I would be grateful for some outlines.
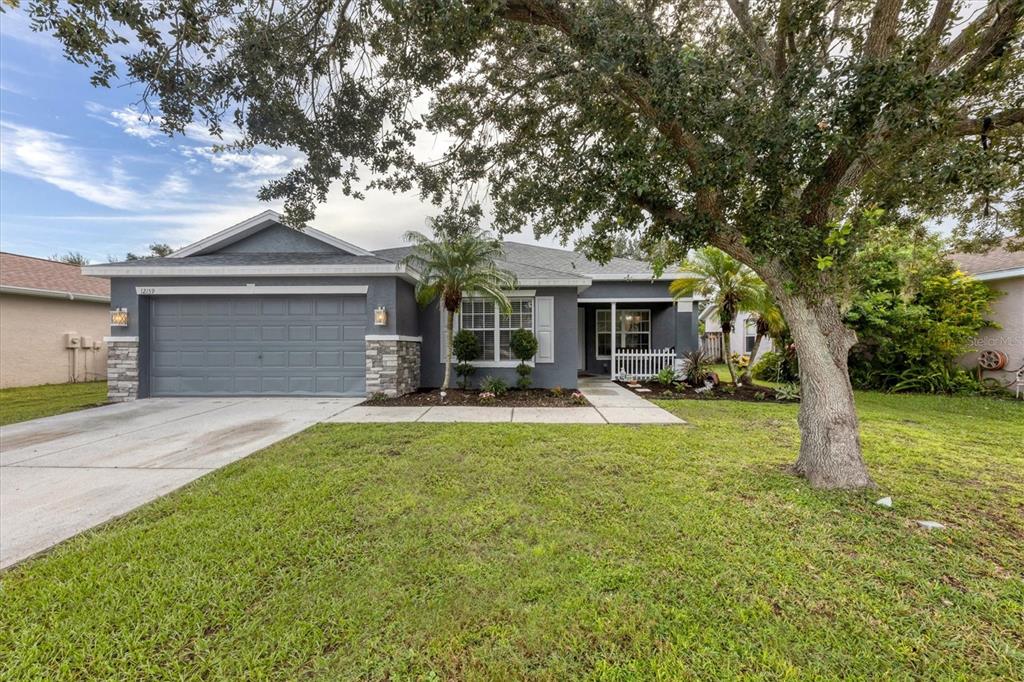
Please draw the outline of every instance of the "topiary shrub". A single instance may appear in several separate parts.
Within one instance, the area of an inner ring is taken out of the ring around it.
[[[526,364],[526,361],[531,359],[536,355],[539,345],[536,336],[529,330],[521,328],[513,331],[510,338],[510,350],[513,356],[521,362],[516,369],[518,377],[516,386],[520,389],[528,389],[532,382],[532,367]]]
[[[474,360],[478,359],[480,351],[478,339],[473,333],[467,330],[462,330],[456,334],[453,340],[453,353],[458,360],[455,370],[460,388],[467,389],[471,380],[472,375],[476,372],[476,367],[471,364]]]

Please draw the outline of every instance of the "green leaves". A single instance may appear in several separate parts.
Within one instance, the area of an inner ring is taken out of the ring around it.
[[[928,3],[903,3],[885,49],[865,57],[875,3],[796,2],[782,15],[777,4],[747,4],[743,22],[719,0],[616,3],[594,0],[569,3],[289,0],[267,3],[118,0],[33,0],[29,5],[34,27],[57,35],[69,59],[93,69],[94,84],[108,86],[121,76],[139,83],[168,134],[199,124],[218,136],[231,124],[243,134],[233,147],[288,146],[302,150],[307,163],[260,189],[261,200],[284,199],[289,224],[308,223],[332,189],[357,199],[368,189],[413,190],[438,206],[462,207],[468,193],[487,191],[492,229],[501,234],[525,230],[578,240],[598,258],[624,233],[666,245],[673,260],[719,236],[738,239],[746,265],[775,264],[787,289],[812,297],[839,295],[853,250],[874,230],[871,210],[959,217],[964,236],[991,239],[1010,230],[1024,234],[1020,188],[1024,186],[1024,148],[1018,127],[990,131],[984,148],[967,121],[1021,106],[1021,3],[1003,3],[975,28],[962,53],[922,36],[931,19]],[[451,141],[424,156],[417,154],[424,139]],[[1013,197],[1016,208],[995,215],[1005,197]],[[669,259],[656,254],[653,267],[658,272]]]

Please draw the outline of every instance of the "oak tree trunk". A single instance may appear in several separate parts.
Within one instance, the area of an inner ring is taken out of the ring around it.
[[[801,400],[798,420],[801,437],[800,453],[793,470],[807,479],[814,488],[853,489],[874,486],[862,457],[858,420],[847,364],[849,350],[856,341],[856,334],[844,325],[837,305],[831,299],[812,305],[806,299],[776,291],[776,297],[790,328],[796,347],[799,365]]]

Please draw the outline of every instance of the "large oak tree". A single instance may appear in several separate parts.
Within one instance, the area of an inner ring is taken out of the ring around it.
[[[846,358],[856,336],[841,323],[851,256],[879,224],[878,211],[957,215],[963,236],[991,242],[1008,229],[1022,234],[1024,69],[1021,57],[1023,0],[634,0],[490,0],[479,2],[411,0],[31,0],[29,8],[38,28],[56,34],[71,59],[93,67],[96,84],[109,84],[123,60],[129,78],[141,82],[167,133],[198,120],[217,132],[226,121],[243,131],[238,145],[291,145],[306,153],[306,164],[264,188],[262,198],[284,198],[289,219],[298,226],[309,220],[333,183],[352,195],[369,185],[405,191],[414,186],[442,204],[470,185],[488,191],[495,229],[569,235],[585,225],[591,233],[582,246],[597,256],[607,255],[617,234],[634,233],[662,259],[680,259],[689,248],[711,243],[755,270],[767,284],[786,317],[798,350],[803,399],[799,417],[802,439],[796,470],[818,487],[859,487],[871,484],[862,456]],[[453,142],[443,157],[424,162],[411,152],[418,133],[441,133]]]

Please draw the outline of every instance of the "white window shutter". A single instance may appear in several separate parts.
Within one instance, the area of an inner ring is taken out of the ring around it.
[[[535,359],[536,363],[554,363],[554,297],[548,296],[538,296],[535,300],[535,332],[538,342],[538,351]]]

